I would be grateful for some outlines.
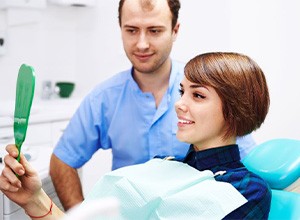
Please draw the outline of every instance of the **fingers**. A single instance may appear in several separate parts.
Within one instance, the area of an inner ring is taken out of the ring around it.
[[[11,144],[6,146],[6,151],[8,152],[8,156],[7,154],[4,159],[5,165],[9,167],[9,168],[13,170],[13,172],[21,176],[22,175],[25,173],[25,168],[23,167],[23,163],[27,162],[26,158],[21,154],[21,159],[23,156],[22,162],[19,163],[16,159],[18,155],[18,149],[15,144]]]
[[[16,145],[11,144],[6,146],[6,150],[10,156],[15,157],[13,158],[17,158],[18,154],[18,150],[16,146]]]
[[[1,175],[0,178],[0,186],[1,190],[15,192],[19,190],[22,186],[21,182],[13,172],[6,166],[3,170]]]
[[[2,173],[0,177],[1,190],[9,191],[14,192],[18,191],[22,186],[21,182],[17,176],[16,175],[17,173],[20,177],[21,176],[25,174],[25,170],[22,164],[17,161],[16,158],[18,155],[18,150],[15,145],[7,145],[6,149],[8,153],[4,158],[5,167],[3,168]]]
[[[12,171],[10,172],[15,173],[21,176],[25,173],[25,170],[22,164],[17,161],[15,157],[14,157],[9,154],[4,157],[5,168],[6,167],[7,167]]]
[[[22,164],[24,169],[25,169],[27,177],[28,176],[33,176],[37,175],[36,171],[35,170],[27,160],[25,156],[21,153],[20,162]]]

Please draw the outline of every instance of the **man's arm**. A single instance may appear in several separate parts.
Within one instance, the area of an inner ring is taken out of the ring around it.
[[[77,170],[71,167],[63,162],[53,154],[52,154],[50,162],[50,175],[55,188],[57,194],[65,210],[66,211],[76,205],[82,202],[84,198],[83,199],[83,195],[82,188],[79,176]]]

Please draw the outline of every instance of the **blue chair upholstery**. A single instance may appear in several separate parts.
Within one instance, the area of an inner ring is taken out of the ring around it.
[[[272,190],[271,211],[270,209],[269,219],[300,219],[300,194],[292,192],[284,191],[284,189],[299,179],[300,175],[300,140],[286,139],[273,139],[259,145],[250,152],[242,161],[248,169],[265,179],[269,184]]]
[[[288,220],[288,219],[292,220],[296,219],[300,219],[300,194],[297,193],[280,190],[272,190],[271,209],[269,215],[269,220]]]
[[[254,148],[243,160],[244,165],[251,171],[257,174],[266,180],[269,184],[272,189],[283,189],[287,187],[297,180],[300,176],[300,140],[286,139],[274,139],[263,143]]]

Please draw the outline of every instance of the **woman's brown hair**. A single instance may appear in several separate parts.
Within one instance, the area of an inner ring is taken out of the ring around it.
[[[223,115],[227,126],[227,130],[224,138],[232,136],[244,136],[259,128],[264,121],[269,109],[270,101],[268,89],[265,76],[260,67],[252,59],[245,55],[236,53],[224,52],[215,52],[213,53],[207,53],[199,55],[189,61],[185,67],[185,75],[188,80],[192,82],[200,85],[213,87],[219,96],[222,102]]]

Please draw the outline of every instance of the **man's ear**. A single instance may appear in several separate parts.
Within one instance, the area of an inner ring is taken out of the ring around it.
[[[173,42],[176,41],[177,36],[179,31],[180,24],[178,21],[173,29]]]

